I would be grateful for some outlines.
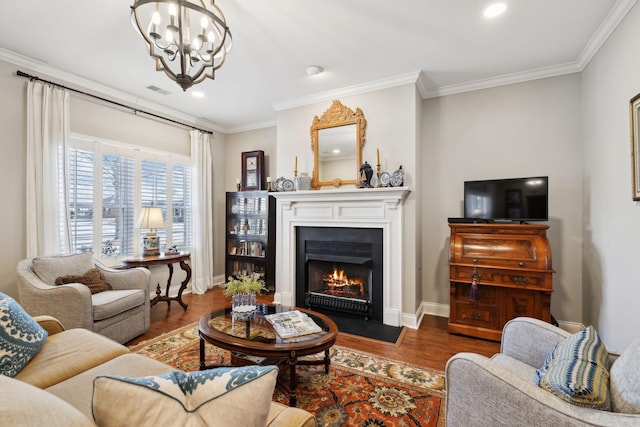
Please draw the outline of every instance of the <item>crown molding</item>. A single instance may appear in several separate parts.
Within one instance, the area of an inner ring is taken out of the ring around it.
[[[336,90],[330,91],[282,102],[271,104],[275,111],[285,110],[322,102],[329,101],[343,97],[352,96],[379,90],[410,84],[415,84],[422,71],[415,71],[409,73],[365,83],[351,86]]]
[[[491,78],[483,79],[460,84],[438,87],[427,92],[423,99],[451,95],[478,90],[525,82],[550,77],[580,72],[581,70],[576,63],[570,63],[557,66],[541,68],[524,72],[513,73]]]
[[[265,122],[257,122],[226,129],[226,133],[231,134],[250,131],[263,129],[267,128],[276,127],[278,122],[274,121],[267,121]]]
[[[581,72],[588,65],[591,60],[631,9],[635,4],[637,0],[618,0],[614,6],[593,35],[581,53],[578,58],[577,62]]]
[[[85,78],[78,75],[61,70],[43,62],[5,49],[0,48],[0,60],[25,68],[30,72],[45,75],[37,76],[42,78],[46,77],[62,84],[107,98],[126,105],[132,109],[145,110],[199,127],[223,133],[228,132],[223,127],[206,119],[200,118],[145,100],[141,98]]]

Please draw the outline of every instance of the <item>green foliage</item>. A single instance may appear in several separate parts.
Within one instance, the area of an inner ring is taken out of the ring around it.
[[[264,281],[259,273],[252,273],[254,274],[245,275],[235,278],[233,276],[229,276],[227,282],[222,285],[224,289],[224,296],[230,296],[236,293],[245,293],[254,292],[258,294],[267,289],[266,288]]]

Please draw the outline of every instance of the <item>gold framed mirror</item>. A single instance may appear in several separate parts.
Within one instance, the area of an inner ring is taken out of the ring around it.
[[[355,112],[335,99],[331,106],[319,117],[315,115],[310,129],[312,150],[314,154],[314,167],[312,177],[312,188],[317,189],[323,186],[331,186],[338,187],[342,185],[351,184],[358,185],[358,171],[362,162],[362,148],[365,142],[366,120],[360,108],[356,108]]]

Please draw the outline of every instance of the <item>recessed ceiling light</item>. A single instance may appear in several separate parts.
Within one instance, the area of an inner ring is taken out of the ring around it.
[[[506,3],[494,3],[485,9],[483,14],[485,18],[493,18],[498,16],[505,12],[505,11],[507,7]]]
[[[194,91],[190,93],[193,95],[191,96],[198,98],[204,98],[204,93],[199,91]]]
[[[314,76],[319,74],[323,72],[324,71],[322,67],[317,65],[311,65],[306,68],[306,72],[307,76]]]

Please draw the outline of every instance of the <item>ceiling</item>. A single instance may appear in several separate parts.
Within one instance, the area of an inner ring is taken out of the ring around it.
[[[404,0],[396,2],[372,0],[217,0],[233,35],[233,47],[213,81],[208,79],[184,93],[178,85],[156,70],[143,41],[130,22],[130,10],[133,0],[88,1],[84,0],[21,0],[3,2],[3,23],[0,27],[0,58],[74,86],[122,100],[129,105],[145,108],[225,133],[274,125],[277,110],[371,90],[416,81],[423,97],[449,94],[549,76],[581,71],[636,0],[501,0],[509,6],[502,16],[487,21],[481,13],[494,0]],[[323,66],[326,72],[314,77],[305,76],[305,68],[312,64]],[[146,89],[152,85],[169,92],[166,96]],[[196,89],[206,96],[199,100],[190,94]]]

